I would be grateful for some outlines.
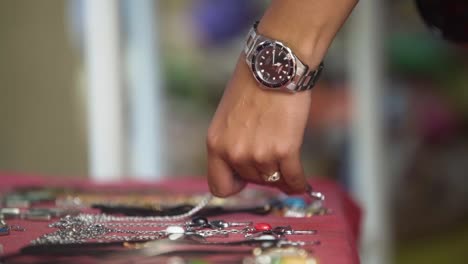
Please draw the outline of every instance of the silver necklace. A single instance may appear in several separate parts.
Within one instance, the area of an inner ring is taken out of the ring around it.
[[[147,221],[145,222],[154,221],[167,221],[169,222],[174,221],[178,221],[189,218],[194,215],[206,206],[214,197],[210,194],[206,194],[200,201],[197,205],[187,212],[179,215],[169,216],[146,216],[142,217],[136,216],[121,216],[103,215],[105,214],[99,215],[95,215],[96,219],[101,222],[120,222],[118,221],[127,222],[136,222]]]
[[[50,227],[54,227],[60,229],[52,233],[44,235],[31,242],[34,244],[53,244],[84,243],[90,241],[96,241],[100,242],[113,241],[156,240],[172,236],[179,237],[189,234],[195,234],[202,237],[221,236],[226,236],[230,234],[247,234],[253,231],[249,228],[237,229],[225,229],[231,225],[224,221],[219,221],[218,226],[212,224],[209,230],[191,230],[180,227],[182,225],[188,227],[186,223],[173,224],[163,223],[153,223],[162,221],[171,222],[181,221],[194,215],[206,206],[214,197],[210,194],[206,194],[197,205],[187,212],[179,215],[171,216],[148,216],[144,217],[132,216],[122,216],[81,214],[77,216],[67,216],[63,218],[58,222],[51,224]],[[115,228],[116,227],[131,227],[129,226],[137,227],[144,226],[155,227],[167,226],[166,230],[151,231],[141,230],[127,230]],[[313,191],[312,187],[308,184],[307,189],[307,195],[317,201],[324,201],[325,197],[322,193]],[[126,235],[107,235],[111,233],[118,233]]]

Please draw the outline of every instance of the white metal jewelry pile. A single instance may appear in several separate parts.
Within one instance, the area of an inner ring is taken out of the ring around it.
[[[209,204],[213,197],[207,194],[193,207],[184,213],[174,215],[152,216],[118,216],[104,213],[96,214],[88,214],[82,213],[63,217],[58,221],[50,224],[49,227],[57,229],[53,232],[41,236],[31,242],[31,247],[54,247],[54,245],[73,246],[98,244],[123,243],[127,248],[153,250],[149,253],[157,256],[162,244],[171,242],[171,246],[177,245],[192,246],[196,245],[213,247],[226,246],[249,246],[254,248],[251,255],[245,258],[244,263],[277,263],[272,261],[286,256],[303,259],[308,261],[299,263],[316,263],[314,259],[304,247],[320,245],[320,241],[316,239],[317,230],[294,230],[291,225],[284,225],[274,226],[266,222],[260,222],[244,221],[232,222],[220,219],[216,220],[198,215]],[[323,204],[325,197],[322,193],[313,191],[310,185],[306,194],[313,200],[311,204],[306,206],[303,199],[291,197],[283,200],[283,206],[288,208],[283,216],[296,217],[306,217],[306,211],[311,209],[324,210]],[[302,239],[298,239],[297,235],[302,235]]]
[[[207,241],[206,238],[215,237],[227,237],[230,235],[240,235],[246,239],[244,244],[259,244],[254,241],[269,241],[272,243],[279,243],[283,245],[290,244],[306,244],[306,242],[292,242],[287,240],[287,235],[313,235],[318,232],[315,230],[294,230],[289,226],[277,226],[273,227],[267,223],[237,222],[230,222],[222,220],[209,220],[203,217],[196,217],[189,221],[181,222],[161,222],[148,220],[147,217],[118,217],[107,215],[80,214],[76,216],[66,216],[59,221],[51,224],[48,226],[59,229],[52,233],[44,235],[32,241],[33,245],[82,243],[93,242],[100,242],[130,241],[135,242],[165,239],[174,240],[184,239],[199,242],[205,244],[220,243]],[[311,244],[319,244],[316,240]],[[227,245],[225,241],[221,243]]]

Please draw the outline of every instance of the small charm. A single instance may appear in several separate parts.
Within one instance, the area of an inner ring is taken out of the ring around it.
[[[263,248],[267,248],[275,246],[278,240],[277,237],[274,236],[270,234],[262,234],[262,235],[249,238],[252,240],[257,240],[264,241],[259,245]]]
[[[0,219],[0,236],[5,236],[10,234],[10,228],[6,222],[4,220]]]
[[[171,240],[177,240],[181,238],[185,235],[185,231],[182,227],[178,226],[168,226],[165,231],[168,235],[168,238]]]
[[[296,197],[289,197],[283,200],[283,205],[286,207],[290,208],[305,209],[307,205],[304,199]]]
[[[299,218],[304,217],[306,216],[306,212],[305,210],[307,206],[307,205],[304,199],[295,197],[288,197],[282,201],[283,207],[283,216],[288,217],[295,217]]]
[[[0,236],[6,236],[10,234],[10,230],[8,226],[4,226],[6,227],[0,227]]]
[[[165,233],[172,234],[184,234],[185,232],[185,231],[182,227],[178,226],[168,226],[165,231],[167,232]]]
[[[268,231],[272,230],[272,226],[270,224],[266,223],[256,223],[254,226],[254,230],[258,232],[267,231]]]
[[[272,228],[270,224],[264,223],[259,223],[255,225],[254,224],[254,228],[245,229],[244,237],[253,239],[268,235],[273,237],[276,239],[284,239],[286,235],[313,235],[317,233],[317,230],[293,230],[291,226],[279,226]]]
[[[231,225],[227,222],[222,220],[212,220],[214,221],[210,221],[209,225],[213,228],[220,229],[228,228]]]
[[[193,227],[207,227],[208,225],[208,220],[206,218],[202,217],[196,217],[192,219],[190,223],[188,223],[188,226]]]
[[[279,235],[312,235],[317,234],[317,230],[293,230],[291,226],[278,226],[274,228],[273,229],[271,232]]]
[[[212,228],[215,229],[223,229],[231,227],[247,226],[251,226],[252,224],[252,222],[227,222],[223,220],[212,220],[214,221],[210,221],[208,225]]]
[[[282,200],[279,205],[274,208],[274,212],[279,215],[286,217],[300,218],[316,216],[317,215],[323,215],[331,213],[331,210],[327,209],[324,205],[324,195],[320,195],[316,197],[310,197],[314,199],[309,203],[304,199],[297,197],[289,197]]]

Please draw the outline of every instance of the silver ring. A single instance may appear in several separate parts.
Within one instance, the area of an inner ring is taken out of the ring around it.
[[[270,175],[266,175],[264,176],[264,180],[267,182],[277,182],[281,177],[281,173],[277,171],[275,172],[274,173]]]

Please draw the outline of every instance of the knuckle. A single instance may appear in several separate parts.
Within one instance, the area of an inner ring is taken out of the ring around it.
[[[260,165],[268,163],[272,158],[267,152],[261,151],[255,151],[252,156],[252,158],[255,163]]]
[[[227,153],[227,157],[230,162],[235,165],[239,165],[244,163],[248,161],[248,157],[247,152],[244,148],[240,147],[229,150]]]
[[[276,154],[279,159],[284,159],[291,156],[292,155],[298,151],[294,146],[288,145],[281,145],[276,148]]]

